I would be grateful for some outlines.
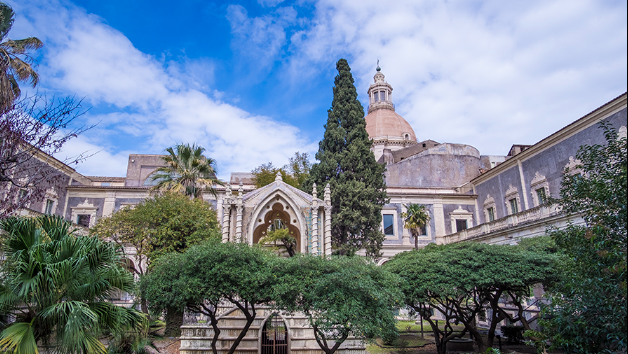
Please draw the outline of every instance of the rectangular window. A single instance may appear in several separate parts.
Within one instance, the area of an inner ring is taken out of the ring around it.
[[[381,101],[385,101],[386,100],[385,95],[385,91],[380,91],[380,99]]]
[[[393,215],[391,214],[385,214],[383,215],[384,227],[384,234],[387,236],[394,236]]]
[[[77,216],[77,224],[85,227],[89,227],[91,215],[81,214]]]
[[[426,226],[423,226],[419,228],[419,235],[423,236],[427,236],[427,233]]]
[[[380,93],[376,92],[374,94],[374,101],[377,102],[379,101],[379,94]]]
[[[491,222],[495,220],[495,211],[493,207],[489,207],[487,210],[489,222]]]
[[[511,214],[515,214],[519,212],[518,207],[518,206],[516,198],[512,198],[514,199],[510,199],[509,201],[511,209]]]
[[[547,197],[546,198],[545,188],[540,188],[536,190],[537,197],[539,205],[542,205],[546,203]]]
[[[101,186],[111,186],[111,183],[109,182],[101,182]]]
[[[54,202],[53,200],[47,199],[46,202],[45,207],[45,211],[44,213],[48,215],[52,215]]]
[[[467,229],[467,220],[465,219],[457,219],[456,222],[456,232],[459,232]]]

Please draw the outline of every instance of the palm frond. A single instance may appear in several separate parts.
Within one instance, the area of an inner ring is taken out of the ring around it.
[[[4,330],[0,335],[0,349],[9,353],[22,354],[39,354],[37,345],[33,331],[32,320],[30,323],[26,322],[18,322],[14,323]]]
[[[10,30],[13,24],[15,14],[11,7],[5,4],[0,2],[0,39],[4,39]]]

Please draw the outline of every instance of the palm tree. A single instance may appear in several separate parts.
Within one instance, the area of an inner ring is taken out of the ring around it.
[[[8,39],[7,36],[14,22],[14,13],[11,7],[1,2],[0,3],[0,107],[9,107],[15,99],[20,96],[21,91],[18,85],[18,81],[23,81],[30,80],[31,86],[35,87],[38,81],[38,75],[30,64],[34,61],[27,53],[28,50],[41,48],[43,44],[38,38],[33,37],[17,40]]]
[[[419,230],[424,227],[429,223],[430,219],[429,213],[425,205],[411,203],[406,205],[405,206],[407,211],[401,214],[404,219],[404,227],[408,229],[413,237],[415,238],[415,249],[418,249],[418,242]]]
[[[114,291],[131,291],[134,281],[133,276],[123,266],[121,254],[115,245],[92,237],[74,235],[70,223],[57,216],[42,216],[35,218],[11,218],[0,221],[0,230],[4,239],[3,246],[6,258],[0,271],[2,278],[0,282],[0,313],[14,321],[1,323],[0,351],[11,353],[38,353],[37,345],[56,347],[56,351],[64,353],[106,353],[106,348],[98,339],[99,335],[140,329],[146,322],[145,317],[139,311],[118,306],[106,301]]]
[[[168,155],[163,157],[166,166],[158,168],[152,178],[157,184],[152,188],[155,190],[170,190],[183,193],[194,198],[201,198],[203,190],[208,190],[215,196],[214,185],[223,185],[223,183],[216,178],[215,160],[203,155],[205,149],[194,144],[190,146],[189,144],[177,144],[176,146],[167,148]]]

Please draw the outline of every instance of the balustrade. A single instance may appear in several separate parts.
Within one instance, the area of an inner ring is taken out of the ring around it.
[[[557,206],[554,205],[550,206],[540,206],[533,208],[486,223],[481,224],[465,230],[444,236],[448,243],[466,240],[482,235],[502,230],[522,224],[539,220],[559,214],[560,210]]]

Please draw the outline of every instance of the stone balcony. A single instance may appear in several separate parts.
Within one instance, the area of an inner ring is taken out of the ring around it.
[[[582,217],[564,214],[557,205],[550,205],[548,206],[539,206],[486,223],[442,237],[439,243],[447,244],[471,240],[478,241],[487,241],[490,239],[489,243],[512,243],[506,240],[516,238],[531,237],[544,234],[547,227],[554,226],[558,228],[562,228],[566,226],[569,221],[575,224],[584,224]]]

